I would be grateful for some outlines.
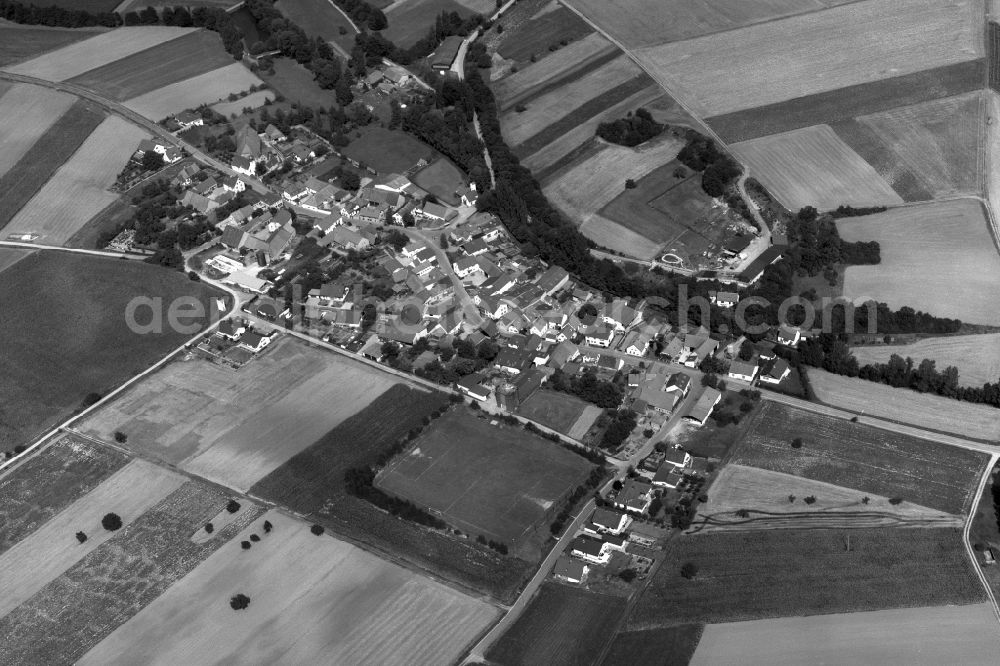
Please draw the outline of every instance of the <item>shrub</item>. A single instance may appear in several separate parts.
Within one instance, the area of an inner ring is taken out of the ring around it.
[[[107,513],[102,519],[102,526],[109,531],[115,531],[121,528],[123,523],[119,515],[113,513]]]
[[[796,501],[796,496],[793,494],[789,494],[788,497],[789,503],[794,503],[795,499]]]
[[[625,582],[628,583],[634,580],[638,574],[634,569],[628,568],[618,574],[619,578]]]
[[[868,496],[864,496],[861,501],[862,501],[862,503],[866,505],[870,502],[870,498]]]
[[[273,528],[273,526],[269,521],[265,520],[263,524],[263,529],[265,533],[270,533]]]
[[[690,580],[695,578],[697,574],[699,569],[697,565],[692,562],[687,562],[682,565],[681,570],[681,575],[685,578]]]
[[[899,497],[894,497],[889,499],[889,503],[893,505],[897,505],[901,503],[902,503],[903,499]]]
[[[749,510],[744,508],[743,508],[736,511],[736,516],[741,518],[745,518],[749,517]]]
[[[325,528],[321,525],[317,524],[313,524],[310,529],[313,534],[317,536],[324,534]]]
[[[799,449],[801,448],[803,444],[803,440],[800,438],[794,438],[791,443],[791,447],[794,449]]]
[[[233,610],[242,610],[248,607],[250,603],[250,599],[246,594],[239,593],[230,598],[230,605]]]
[[[810,495],[804,498],[805,503],[810,505],[815,503],[817,501],[815,496]]]
[[[234,499],[230,499],[226,506],[226,511],[231,514],[236,513],[241,507],[240,503]]]
[[[260,541],[260,537],[256,534],[253,534],[249,537],[250,541],[251,541],[255,543]]]
[[[249,550],[252,546],[251,542],[247,540],[243,540],[242,542],[241,540],[241,548],[244,550]]]
[[[75,535],[78,541],[78,542],[82,543],[86,542],[88,538],[86,534],[82,531],[78,531]]]
[[[527,110],[527,107],[523,104],[519,104],[515,106],[515,111],[518,113],[522,113]]]
[[[127,435],[119,430],[114,433],[114,438],[116,442],[121,443],[125,443],[127,440]]]
[[[625,188],[628,189],[634,189],[637,187],[636,182],[632,179],[626,179],[625,184]]]
[[[204,528],[206,533],[210,534],[214,532],[214,525],[210,522],[204,526]]]

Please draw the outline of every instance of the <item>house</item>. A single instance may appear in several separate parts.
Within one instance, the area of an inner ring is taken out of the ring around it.
[[[364,79],[364,83],[369,89],[377,86],[383,80],[384,76],[383,72],[378,70],[374,70],[367,75]]]
[[[207,197],[197,193],[192,190],[187,190],[179,203],[183,206],[188,206],[200,213],[205,214],[209,211],[219,206],[218,202],[212,200]]]
[[[684,468],[690,465],[692,461],[691,455],[685,451],[678,449],[673,449],[664,453],[663,462],[677,468]]]
[[[657,471],[652,480],[652,484],[659,487],[664,487],[672,489],[676,488],[684,477],[678,472],[676,467],[664,463]]]
[[[710,300],[712,303],[725,308],[733,308],[739,303],[739,297],[738,293],[732,292],[724,292],[720,291],[718,292],[710,293]]]
[[[690,376],[683,373],[675,373],[669,377],[665,385],[664,390],[670,392],[677,392],[683,397],[687,396],[690,390],[691,380]]]
[[[674,392],[668,392],[659,390],[652,386],[647,385],[641,389],[638,398],[646,403],[646,406],[667,415],[671,414],[676,406],[681,400],[681,396]]]
[[[506,302],[487,296],[476,296],[474,300],[483,312],[490,318],[494,320],[499,320],[508,312],[509,307]]]
[[[452,264],[453,269],[456,275],[460,278],[465,278],[477,272],[480,272],[479,260],[475,257],[467,256],[459,259]]]
[[[227,339],[234,341],[238,340],[246,331],[246,327],[239,321],[235,321],[231,319],[228,319],[221,322],[217,330],[218,335]]]
[[[601,507],[595,509],[591,519],[591,525],[595,526],[600,532],[615,535],[619,535],[626,530],[632,521],[632,518],[626,514]]]
[[[548,366],[556,369],[560,369],[568,363],[577,359],[580,355],[580,351],[578,347],[568,340],[564,340],[556,345],[551,351]]]
[[[370,246],[370,241],[355,230],[344,226],[336,226],[320,241],[320,246],[327,246],[331,244],[335,244],[348,250],[353,250],[360,251],[366,249]]]
[[[246,125],[236,132],[235,141],[236,149],[233,155],[255,162],[262,157],[263,152],[261,138],[251,126]]]
[[[535,282],[541,288],[545,295],[550,295],[563,288],[569,281],[569,273],[562,267],[553,265],[538,277]]]
[[[240,174],[248,176],[254,176],[256,173],[256,162],[248,158],[238,155],[234,155],[230,165],[233,171]]]
[[[570,554],[583,560],[595,564],[608,564],[613,551],[625,552],[625,539],[618,537],[610,536],[603,539],[598,539],[587,536],[579,536],[570,544]]]
[[[626,337],[621,346],[625,352],[632,356],[641,357],[645,356],[652,338],[650,335],[637,331],[631,331]]]
[[[429,202],[425,202],[421,209],[415,210],[414,214],[425,219],[435,222],[443,222],[450,219],[456,215],[455,211],[449,209],[439,204]]]
[[[554,577],[559,580],[570,583],[578,584],[583,582],[588,571],[588,567],[583,562],[563,556],[558,559],[554,568]]]
[[[736,380],[751,382],[755,379],[759,369],[758,363],[756,359],[745,361],[736,358],[731,364],[728,373],[729,378]]]
[[[395,66],[389,66],[384,73],[385,79],[396,86],[403,86],[410,81],[410,73],[401,67]]]
[[[797,345],[801,338],[801,332],[798,328],[785,325],[779,326],[777,338],[779,344],[793,347]]]
[[[371,335],[358,352],[361,356],[380,363],[384,357],[382,350],[382,342],[378,335]]]
[[[698,399],[689,412],[684,418],[699,425],[704,425],[716,405],[720,402],[722,395],[721,391],[709,386]]]
[[[490,389],[481,384],[485,380],[485,376],[479,373],[474,373],[461,378],[457,383],[458,389],[463,393],[479,401],[484,401],[488,399],[491,393]]]
[[[286,140],[286,136],[273,124],[268,124],[264,133],[267,138],[268,139],[273,142],[282,142]]]
[[[635,479],[628,479],[612,502],[615,507],[634,514],[645,514],[652,500],[652,487],[649,483]]]
[[[446,37],[433,53],[428,57],[428,61],[432,69],[438,70],[441,74],[450,69],[458,54],[460,48],[464,40],[461,36],[454,35]]]
[[[222,188],[226,191],[230,192],[239,193],[245,191],[246,187],[245,182],[235,176],[224,176],[221,181]]]
[[[271,341],[270,337],[251,331],[245,331],[240,337],[238,343],[240,347],[252,352],[257,353],[263,350]]]
[[[183,111],[175,116],[174,118],[181,131],[186,130],[194,126],[204,126],[204,121],[201,115],[192,111]]]
[[[780,384],[790,373],[790,368],[788,362],[782,358],[776,358],[771,361],[762,371],[760,375],[760,381],[769,384]]]
[[[523,349],[515,349],[508,347],[500,350],[497,356],[494,360],[494,365],[499,369],[510,374],[519,374],[529,368],[533,362],[534,356],[533,352]]]
[[[595,324],[584,331],[585,340],[588,345],[605,348],[609,348],[614,337],[615,331],[613,327],[606,324]]]

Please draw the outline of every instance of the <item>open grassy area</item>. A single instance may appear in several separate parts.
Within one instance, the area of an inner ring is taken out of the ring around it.
[[[0,22],[0,67],[19,62],[63,47],[86,38],[94,36],[98,31],[85,29],[60,29]]]
[[[0,319],[0,334],[6,342],[0,354],[0,447],[6,450],[29,441],[68,417],[90,393],[104,394],[147,367],[190,337],[165,327],[162,333],[137,334],[130,329],[125,319],[126,306],[135,296],[161,298],[165,305],[182,296],[195,296],[208,308],[208,300],[220,294],[203,283],[191,282],[184,274],[136,262],[42,251],[27,257],[3,273],[0,282],[0,302],[5,303],[5,316]]]
[[[960,529],[872,529],[854,530],[770,530],[681,535],[667,542],[664,561],[630,614],[629,627],[637,629],[701,622],[713,623],[777,617],[981,602],[986,596],[965,555]],[[699,568],[693,580],[680,575],[682,564],[690,562]]]
[[[353,139],[341,152],[347,157],[373,168],[381,174],[395,173],[400,174],[415,166],[420,159],[430,161],[437,155],[435,150],[410,135],[398,130],[389,130],[379,127],[369,127],[362,131],[362,137]]]
[[[419,187],[434,195],[441,201],[451,206],[461,206],[461,200],[455,193],[466,184],[467,180],[461,171],[448,159],[442,156],[432,162],[427,166],[413,174],[410,179]]]
[[[468,534],[519,545],[559,507],[561,500],[586,479],[593,466],[586,459],[517,426],[491,425],[489,420],[459,407],[448,412],[422,433],[409,450],[392,461],[378,477],[376,484],[391,494],[403,497],[425,507]]]
[[[259,73],[265,82],[289,101],[296,102],[309,107],[324,107],[337,106],[335,93],[331,90],[324,90],[316,83],[314,75],[303,66],[290,58],[279,57],[274,59],[274,74]]]
[[[475,13],[454,0],[409,0],[389,10],[386,15],[390,27],[381,33],[400,48],[408,48],[427,35],[434,27],[437,16],[443,11],[457,13],[464,18],[471,16]]]
[[[970,528],[969,541],[972,546],[981,569],[994,594],[1000,593],[1000,568],[995,565],[986,565],[984,552],[986,548],[990,548],[995,558],[1000,554],[1000,517],[994,502],[995,493],[1000,496],[1000,483],[996,467],[994,466],[984,487]]]
[[[961,516],[969,510],[975,485],[986,459],[983,454],[825,416],[767,401],[733,456],[732,462],[795,475],[887,497],[900,497],[904,501]],[[801,448],[792,448],[791,443],[798,438],[802,440]]]
[[[544,583],[525,611],[488,651],[486,656],[492,663],[549,666],[570,666],[593,663],[611,638],[617,621],[625,609],[625,598],[592,593],[581,589],[553,583]]]
[[[617,634],[602,662],[602,666],[616,666],[624,664],[657,664],[661,666],[687,666],[695,652],[704,629],[704,625],[692,624],[638,631],[628,631]]]
[[[542,424],[559,432],[568,433],[590,404],[570,394],[546,390],[540,390],[533,393],[518,409],[518,414]]]
[[[309,37],[318,37],[328,42],[332,42],[349,54],[354,46],[354,36],[356,32],[347,16],[332,3],[327,0],[279,0],[275,6],[284,15],[304,30]]]
[[[573,12],[563,7],[541,14],[519,26],[504,37],[498,49],[499,54],[504,58],[519,62],[528,61],[533,55],[538,60],[544,59],[548,54],[563,46],[562,41],[569,43],[582,38],[592,33],[592,29]],[[548,50],[554,46],[553,51]]]

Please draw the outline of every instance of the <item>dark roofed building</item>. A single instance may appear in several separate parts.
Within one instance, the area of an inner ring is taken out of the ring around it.
[[[433,53],[428,58],[428,62],[433,69],[442,70],[446,70],[450,69],[457,56],[459,50],[463,41],[463,37],[456,35],[446,37]]]

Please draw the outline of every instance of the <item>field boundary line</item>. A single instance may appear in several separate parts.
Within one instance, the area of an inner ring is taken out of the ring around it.
[[[995,618],[1000,624],[1000,606],[992,589],[984,574],[969,540],[970,532],[985,486],[997,462],[998,454],[992,454],[980,479],[975,496],[963,529],[962,539],[967,554],[979,579],[989,598]]]

